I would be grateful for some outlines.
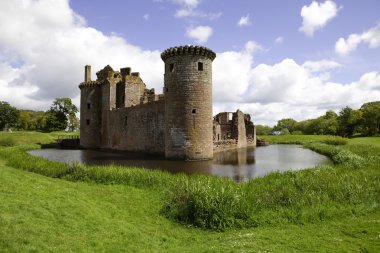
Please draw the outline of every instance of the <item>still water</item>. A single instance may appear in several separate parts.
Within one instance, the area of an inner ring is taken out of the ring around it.
[[[40,156],[50,160],[69,163],[78,162],[93,165],[105,165],[112,164],[149,169],[158,169],[177,173],[182,172],[188,174],[192,174],[196,173],[229,177],[238,182],[244,181],[250,178],[260,177],[274,171],[298,170],[313,167],[317,165],[329,163],[329,158],[297,145],[272,145],[261,147],[226,151],[214,154],[214,159],[209,161],[190,162],[166,160],[161,157],[132,153],[92,150],[78,150],[48,149],[34,150],[27,152],[33,155]]]

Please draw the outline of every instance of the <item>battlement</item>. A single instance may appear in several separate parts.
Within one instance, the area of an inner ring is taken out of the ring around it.
[[[91,81],[86,81],[79,84],[79,87],[80,89],[84,87],[93,87],[101,85],[101,82],[97,81],[93,81],[89,80]]]
[[[174,56],[187,55],[197,55],[204,56],[208,58],[212,61],[215,59],[216,55],[211,49],[205,47],[199,46],[195,46],[191,45],[189,46],[185,46],[173,47],[165,50],[161,55],[162,60],[165,61],[169,58]]]

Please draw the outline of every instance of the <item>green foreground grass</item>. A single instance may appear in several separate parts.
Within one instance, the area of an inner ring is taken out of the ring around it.
[[[228,180],[211,177],[190,177],[165,173],[123,168],[115,166],[99,167],[55,163],[26,155],[24,150],[39,147],[32,143],[43,143],[38,137],[27,138],[25,133],[12,134],[0,135],[0,143],[2,138],[14,138],[14,147],[0,147],[0,252],[7,252],[378,252],[380,248],[379,173],[380,138],[360,138],[349,140],[347,145],[333,146],[323,143],[322,137],[271,137],[271,142],[302,142],[312,148],[322,151],[335,158],[337,165],[320,167],[316,169],[280,174],[274,174],[239,185]],[[224,232],[207,229],[201,229],[194,227],[225,228]],[[220,222],[224,223],[224,227],[215,226]],[[27,172],[32,171],[49,177]],[[45,136],[47,144],[51,137]]]

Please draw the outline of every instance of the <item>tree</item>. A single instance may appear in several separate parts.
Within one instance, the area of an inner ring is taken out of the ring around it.
[[[363,117],[362,126],[363,134],[367,135],[371,135],[380,134],[380,101],[376,101],[374,102],[370,102],[366,103],[361,106],[360,110],[362,113],[362,119]]]
[[[256,134],[259,135],[269,135],[271,132],[272,131],[272,127],[264,125],[256,125]]]
[[[295,129],[297,122],[296,120],[289,118],[287,118],[279,120],[277,124],[274,128],[274,130],[279,131],[283,131],[281,130],[286,129],[290,132],[292,132],[297,129]]]
[[[11,106],[8,102],[2,101],[0,101],[0,130],[4,129],[6,127],[14,127],[17,123],[19,115],[17,110],[16,108]]]
[[[46,124],[44,130],[49,132],[54,131],[61,131],[66,129],[67,127],[67,119],[65,114],[61,112],[57,112],[50,110],[46,112]]]
[[[338,119],[339,125],[339,129],[338,131],[339,135],[344,136],[342,137],[352,136],[359,128],[362,121],[362,111],[358,110],[354,110],[347,106],[347,107],[343,108],[339,113]]]
[[[45,116],[46,118],[45,112],[41,111],[25,110],[19,110],[19,113],[18,128],[24,130],[32,130],[32,131],[36,130],[40,130],[44,129],[46,124],[46,121]]]
[[[327,111],[324,116],[318,117],[319,118],[313,120],[313,130],[315,134],[326,135],[335,135],[337,134],[338,126],[339,126],[338,121],[338,116],[335,112],[331,111]]]
[[[56,98],[52,105],[50,109],[46,114],[46,125],[45,130],[50,131],[55,131],[64,130],[67,128],[71,129],[75,129],[77,124],[75,115],[78,111],[77,107],[73,104],[70,98]]]

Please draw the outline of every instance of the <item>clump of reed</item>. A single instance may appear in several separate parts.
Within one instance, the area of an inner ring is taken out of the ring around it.
[[[0,139],[0,146],[8,147],[16,145],[16,143],[14,139],[8,136],[9,137],[1,138]]]
[[[332,136],[325,138],[322,142],[326,144],[333,145],[346,145],[348,142],[347,138],[345,138],[338,136]]]

